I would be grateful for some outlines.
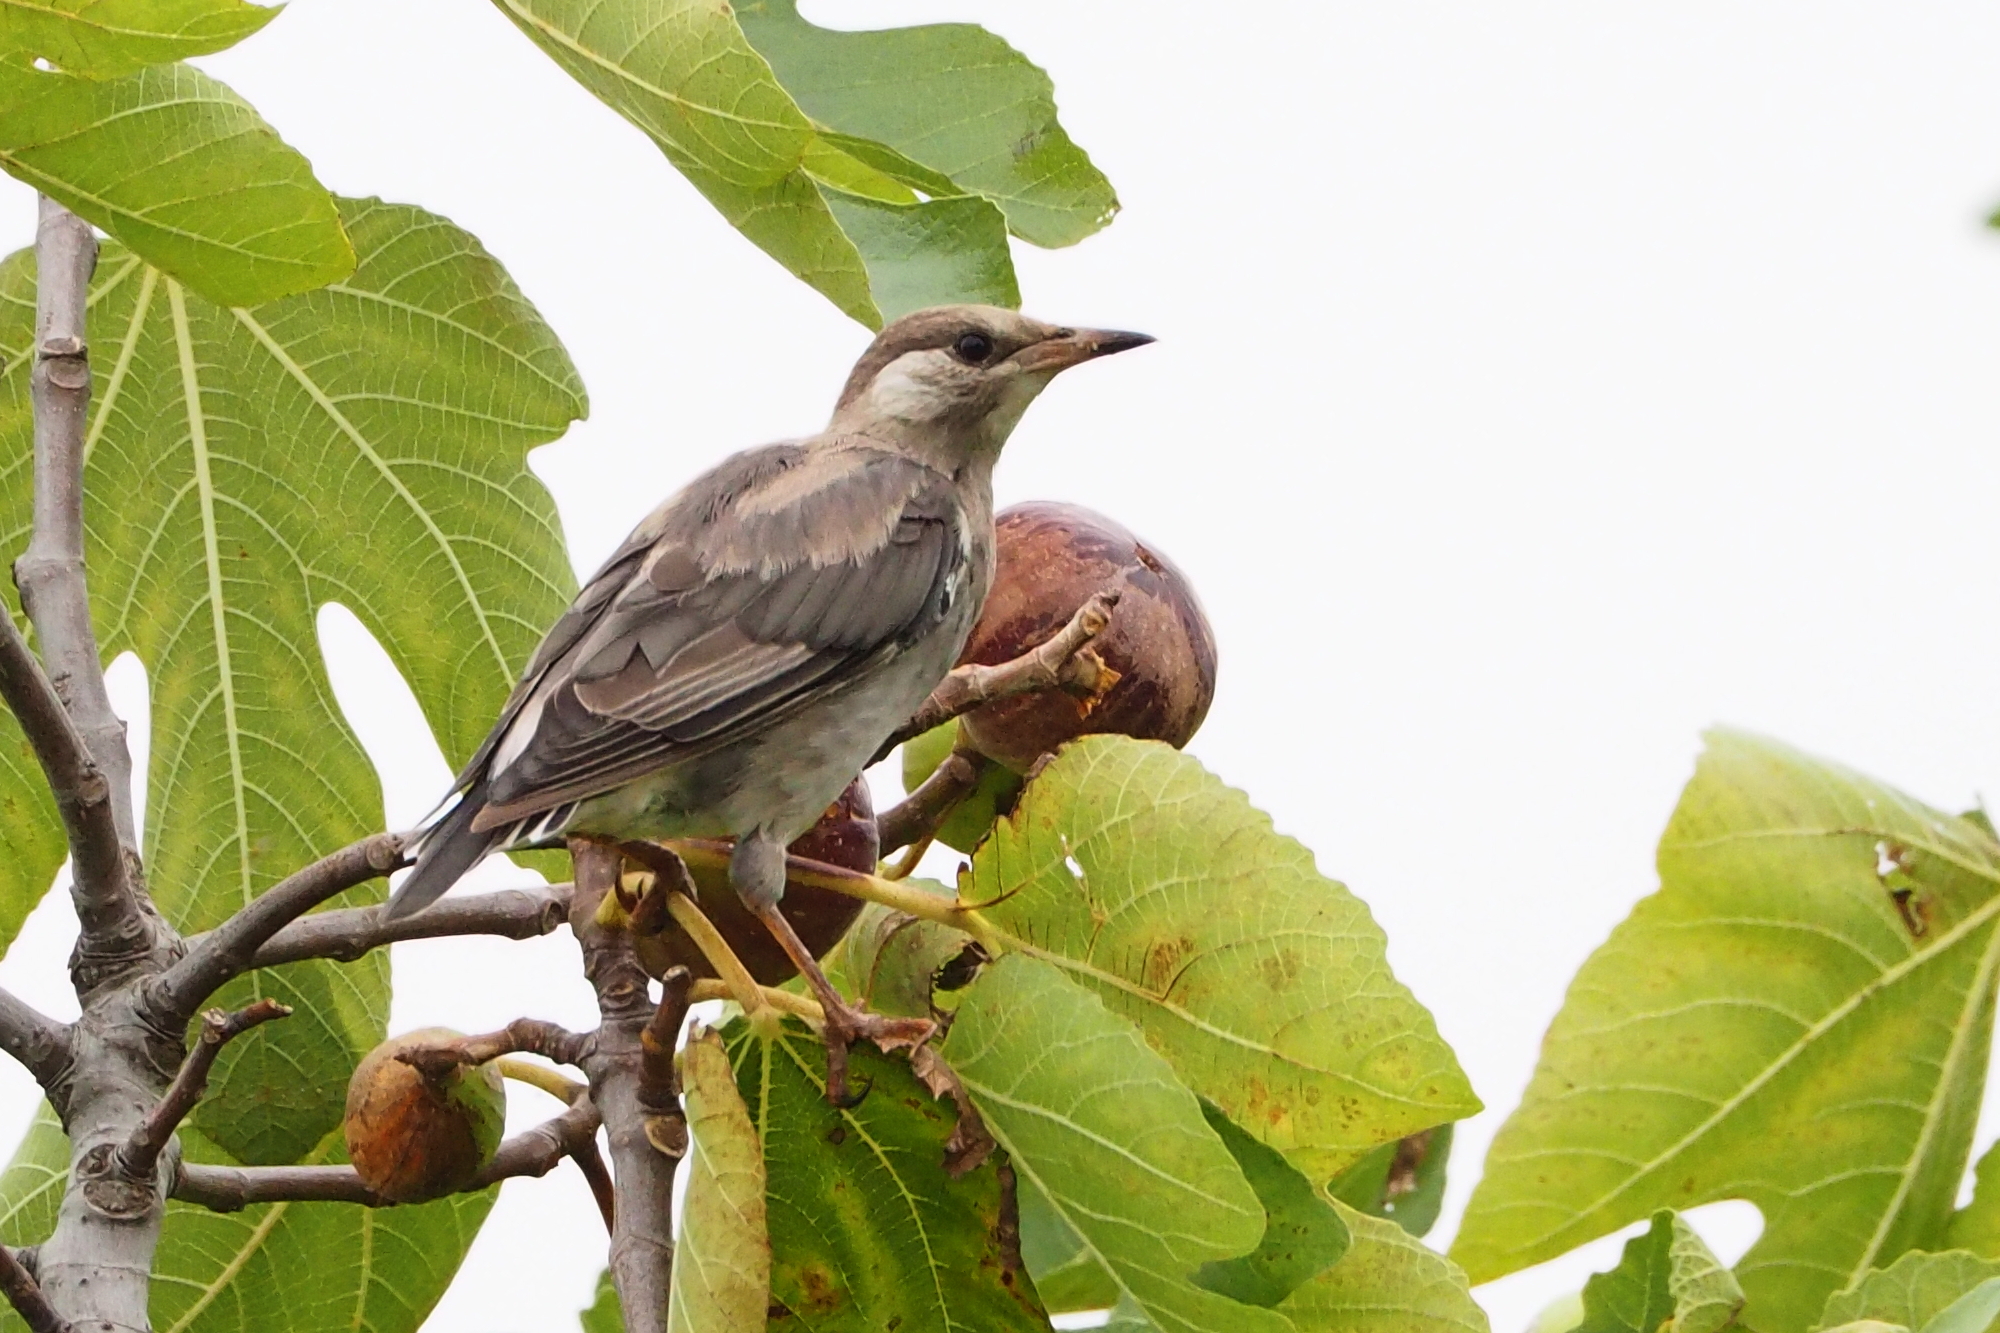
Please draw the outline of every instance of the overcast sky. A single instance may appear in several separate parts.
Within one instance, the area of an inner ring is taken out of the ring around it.
[[[1018,252],[1027,309],[1051,319],[1149,330],[1159,346],[1066,376],[1027,416],[998,475],[1001,501],[1058,497],[1104,509],[1170,553],[1200,588],[1222,645],[1220,694],[1194,750],[1371,904],[1398,973],[1431,1008],[1491,1110],[1462,1127],[1439,1244],[1448,1241],[1493,1130],[1528,1080],[1540,1036],[1576,966],[1655,881],[1651,853],[1707,726],[1721,721],[1777,735],[1956,809],[2000,788],[2000,622],[1990,603],[2000,559],[2000,239],[1980,224],[2000,198],[2000,14],[1991,5],[1792,2],[1201,5],[1132,0],[899,3],[809,3],[815,19],[859,27],[945,17],[984,20],[1053,72],[1065,125],[1115,182],[1126,210],[1106,232],[1065,253]],[[556,495],[579,568],[592,567],[656,499],[729,450],[817,429],[866,333],[734,234],[639,134],[573,84],[480,0],[297,0],[264,34],[204,65],[249,98],[337,191],[421,203],[477,233],[550,319],[588,381],[593,417],[532,461]],[[589,1296],[604,1238],[579,1180],[511,1184],[431,1328],[446,1333],[560,1329]],[[591,1012],[567,934],[542,943],[399,946],[394,1024],[490,1028],[524,1011],[585,1025]],[[405,691],[351,617],[322,617],[344,706],[387,773],[387,821],[403,827],[433,802],[449,776]],[[1616,1254],[1607,1243],[1480,1291],[1504,1333]],[[62,1010],[63,902],[34,919],[0,977]],[[1755,1235],[1754,1211],[1725,1205],[1696,1220],[1728,1258]],[[0,241],[32,239],[30,193],[0,180]],[[34,1090],[15,1070],[0,1076],[0,1135],[29,1116]]]

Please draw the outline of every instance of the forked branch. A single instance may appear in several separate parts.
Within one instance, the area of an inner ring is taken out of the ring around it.
[[[155,932],[123,853],[137,857],[131,794],[131,763],[123,725],[111,708],[91,618],[84,568],[83,454],[90,393],[90,373],[85,325],[89,279],[95,266],[96,244],[90,226],[45,196],[41,200],[37,240],[36,342],[30,388],[34,412],[34,522],[29,547],[13,568],[25,609],[36,630],[54,692],[61,699],[99,779],[69,793],[108,803],[109,836],[92,820],[86,848],[75,846],[80,827],[70,824],[75,865],[73,892],[82,929],[78,952],[86,974],[94,967],[110,970],[150,949]]]
[[[346,890],[389,873],[401,863],[402,835],[383,833],[360,840],[288,876],[221,925],[192,941],[186,955],[147,984],[146,999],[157,1021],[166,1028],[184,1022],[224,984],[249,968],[261,946],[312,908]]]

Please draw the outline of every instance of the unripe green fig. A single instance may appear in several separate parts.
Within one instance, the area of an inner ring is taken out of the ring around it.
[[[425,1028],[385,1040],[360,1061],[350,1081],[343,1129],[351,1163],[368,1189],[396,1203],[415,1203],[456,1192],[470,1183],[494,1156],[504,1133],[505,1097],[501,1077],[495,1065],[456,1066],[432,1078],[398,1058],[401,1052],[457,1040],[462,1034],[443,1028]]]
[[[986,705],[960,718],[962,738],[989,758],[1019,773],[1062,744],[1081,735],[1118,734],[1184,746],[1205,719],[1216,686],[1216,645],[1212,630],[1189,581],[1164,555],[1109,518],[1076,504],[1032,502],[1010,507],[996,517],[997,559],[994,583],[960,661],[992,665],[1012,660],[1054,636],[1092,595],[1115,588],[1120,596],[1107,628],[1089,644],[1119,678],[1101,698],[1089,705],[1058,689],[1017,696]]]
[[[766,927],[749,912],[731,886],[725,868],[691,865],[699,906],[759,984],[777,985],[795,976],[795,968]],[[788,847],[789,854],[855,871],[873,873],[878,862],[879,844],[872,802],[865,780],[857,779],[808,831]],[[865,904],[859,898],[789,879],[779,909],[815,957],[823,956],[848,930]],[[697,979],[718,975],[690,938],[669,920],[660,932],[636,934],[633,940],[642,966],[656,978],[675,965],[685,966]]]

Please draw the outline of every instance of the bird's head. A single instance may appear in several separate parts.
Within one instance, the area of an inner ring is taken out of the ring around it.
[[[864,435],[937,453],[941,462],[953,464],[996,453],[1033,399],[1062,369],[1154,341],[1138,333],[1055,326],[997,306],[958,305],[929,308],[906,315],[885,327],[856,364],[841,395],[831,424],[834,431]]]

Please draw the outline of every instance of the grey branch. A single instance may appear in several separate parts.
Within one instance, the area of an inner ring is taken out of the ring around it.
[[[596,989],[602,1023],[582,1064],[603,1118],[618,1192],[609,1262],[629,1333],[665,1333],[673,1254],[671,1204],[675,1172],[686,1145],[685,1123],[677,1099],[663,1086],[658,1048],[669,1050],[687,1011],[689,980],[683,969],[669,971],[658,1007],[650,1001],[647,976],[634,954],[629,933],[600,924],[597,907],[616,885],[622,858],[617,849],[579,840],[569,844],[577,878],[569,923],[583,949],[586,974]],[[648,1059],[648,1031],[656,1054]]]
[[[153,1177],[159,1158],[179,1124],[193,1110],[206,1090],[208,1077],[223,1046],[237,1036],[268,1021],[289,1016],[292,1009],[268,997],[232,1013],[213,1008],[204,1015],[201,1034],[164,1095],[133,1131],[116,1156],[116,1167],[130,1178],[144,1180]]]
[[[1059,688],[1084,697],[1101,697],[1119,678],[1087,645],[1107,627],[1120,595],[1118,589],[1107,589],[1090,597],[1059,631],[1041,644],[1010,661],[995,665],[965,664],[953,669],[931,694],[919,711],[881,744],[871,763],[884,759],[898,745],[988,703],[1011,696]]]
[[[153,946],[152,917],[142,908],[131,872],[109,873],[119,847],[137,858],[131,794],[131,763],[123,724],[111,709],[92,623],[84,569],[83,452],[91,385],[85,323],[89,279],[96,263],[96,245],[90,226],[48,198],[41,198],[37,240],[37,323],[31,390],[34,412],[34,522],[30,545],[14,567],[16,581],[45,656],[49,678],[98,770],[115,842],[78,857],[73,890],[82,929],[80,958],[115,966],[114,959],[143,955]]]
[[[900,803],[878,816],[877,825],[880,851],[884,856],[901,848],[914,845],[932,837],[947,817],[977,786],[992,761],[971,749],[955,749],[927,778]]]
[[[523,940],[548,934],[567,921],[572,884],[564,883],[446,898],[413,915],[390,920],[379,907],[337,909],[301,917],[279,931],[257,950],[249,966],[260,968],[312,958],[354,961],[374,949],[396,941],[482,934]]]
[[[8,991],[0,988],[0,1048],[26,1068],[46,1091],[70,1061],[71,1027],[44,1014]]]
[[[437,1044],[411,1047],[399,1053],[397,1058],[431,1079],[442,1076],[459,1067],[481,1065],[505,1055],[521,1053],[539,1055],[560,1064],[580,1065],[591,1039],[544,1020],[521,1017],[496,1032],[452,1039]]]
[[[220,1212],[234,1212],[248,1206],[282,1201],[343,1202],[372,1207],[393,1207],[396,1203],[369,1190],[351,1166],[226,1167],[182,1162],[173,1185],[172,1197]],[[493,1158],[459,1193],[476,1192],[508,1179],[543,1176],[593,1142],[600,1122],[595,1106],[586,1096],[556,1117],[503,1142]]]
[[[62,821],[72,857],[73,893],[85,941],[95,954],[125,958],[146,953],[154,939],[131,878],[131,868],[117,829],[110,785],[74,724],[70,714],[9,616],[0,615],[0,695],[18,720],[42,768]]]
[[[33,1275],[11,1248],[0,1244],[0,1290],[33,1333],[67,1333],[71,1326],[51,1305]]]
[[[401,863],[402,836],[384,833],[362,839],[286,877],[217,928],[191,941],[186,955],[147,984],[145,1001],[163,1028],[183,1023],[224,984],[252,966],[259,947],[314,907],[348,889],[389,873]]]

